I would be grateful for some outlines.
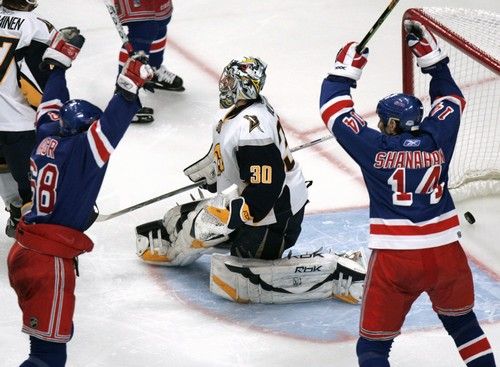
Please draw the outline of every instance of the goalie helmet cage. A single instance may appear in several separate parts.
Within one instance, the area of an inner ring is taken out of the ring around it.
[[[463,115],[453,157],[450,165],[448,185],[455,199],[462,199],[474,196],[491,194],[500,192],[500,92],[499,88],[500,76],[499,47],[500,15],[482,10],[455,8],[424,8],[420,9],[408,9],[402,19],[417,20],[427,27],[436,37],[440,46],[450,58],[449,65],[453,76],[464,95],[467,103]],[[428,95],[429,75],[421,73],[410,50],[406,45],[404,27],[402,31],[403,54],[402,58],[403,92],[419,97],[428,109],[430,104]]]

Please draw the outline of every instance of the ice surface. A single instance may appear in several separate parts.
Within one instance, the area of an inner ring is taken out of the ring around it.
[[[74,339],[68,344],[68,367],[143,366],[356,366],[355,337],[359,308],[334,301],[279,306],[235,305],[208,293],[208,256],[186,269],[164,269],[141,264],[135,255],[134,226],[161,217],[170,205],[190,199],[186,193],[109,221],[95,224],[87,233],[97,243],[93,252],[80,257]],[[98,201],[101,212],[110,213],[190,183],[181,170],[205,154],[210,145],[210,127],[219,114],[217,84],[219,72],[230,59],[244,55],[260,56],[268,65],[268,76],[264,93],[280,115],[292,147],[329,134],[319,118],[318,101],[321,80],[332,65],[337,50],[345,41],[361,39],[387,5],[387,1],[307,1],[177,0],[169,32],[166,56],[167,67],[184,78],[186,89],[184,93],[160,92],[142,95],[143,104],[155,108],[157,121],[150,125],[132,126],[114,153]],[[304,231],[297,249],[334,248],[355,248],[366,244],[368,198],[358,169],[334,139],[293,154],[302,166],[307,179],[313,180]],[[58,27],[77,25],[88,40],[68,75],[72,95],[105,106],[112,93],[120,41],[103,4],[100,0],[66,1],[42,0],[37,12]],[[472,211],[478,221],[473,225],[463,222],[463,243],[470,257],[476,282],[476,311],[498,357],[500,353],[499,300],[500,248],[497,244],[500,197],[459,202],[458,212]],[[400,3],[370,42],[370,60],[353,95],[357,110],[374,123],[374,107],[381,97],[401,89],[400,42],[400,20],[404,9],[413,6],[472,6],[465,0],[435,2],[408,0]],[[402,336],[396,339],[391,356],[392,366],[456,367],[461,363],[452,341],[440,327],[426,298],[422,296],[412,309]],[[0,366],[16,366],[27,357],[28,337],[20,332],[21,318],[14,293],[9,286],[5,261],[11,241],[0,233],[0,314]],[[498,1],[476,0],[474,7],[500,12]],[[8,215],[2,213],[0,223],[4,223]]]

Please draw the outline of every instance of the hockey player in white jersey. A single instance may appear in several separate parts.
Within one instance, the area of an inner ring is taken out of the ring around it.
[[[0,154],[5,160],[5,169],[0,176],[0,195],[4,199],[6,208],[11,214],[7,224],[6,233],[13,238],[17,223],[20,217],[20,206],[31,200],[31,188],[28,175],[29,171],[29,157],[35,142],[35,129],[34,125],[36,108],[40,102],[43,88],[48,77],[47,71],[40,70],[39,65],[42,60],[42,56],[49,43],[50,36],[53,29],[52,25],[46,21],[39,18],[31,11],[37,7],[37,0],[3,0],[0,6],[0,39],[1,43],[0,52]]]
[[[278,116],[261,92],[266,80],[266,64],[256,57],[245,57],[231,61],[224,69],[219,84],[221,109],[229,109],[213,128],[212,145],[207,155],[183,171],[193,181],[202,183],[204,188],[217,193],[215,197],[174,207],[167,212],[164,219],[143,224],[136,228],[138,256],[147,263],[171,266],[188,265],[204,254],[222,248],[229,249],[231,256],[216,254],[212,255],[210,288],[213,292],[234,301],[271,303],[290,302],[326,298],[335,296],[351,303],[357,303],[361,296],[364,268],[354,261],[337,255],[319,253],[282,258],[283,252],[295,244],[299,236],[308,198],[306,183],[299,165],[293,158]]]

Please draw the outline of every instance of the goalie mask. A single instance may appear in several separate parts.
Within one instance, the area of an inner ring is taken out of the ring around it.
[[[61,126],[60,131],[60,136],[70,136],[86,131],[95,120],[99,119],[102,114],[102,110],[88,101],[77,99],[66,101],[60,109],[60,122]]]
[[[219,81],[219,96],[221,108],[228,108],[232,106],[239,100],[252,100],[257,99],[265,83],[266,77],[266,71],[267,65],[256,57],[244,57],[239,60],[233,60],[224,68]]]
[[[38,0],[3,0],[0,4],[1,5],[8,9],[12,10],[25,11],[31,11],[35,9],[38,5]]]
[[[391,119],[396,121],[398,124],[399,130],[408,132],[417,131],[423,115],[423,106],[421,101],[417,98],[411,95],[400,93],[396,93],[388,96],[379,101],[376,111],[385,128]]]

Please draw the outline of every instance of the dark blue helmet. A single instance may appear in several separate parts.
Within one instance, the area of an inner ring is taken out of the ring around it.
[[[418,130],[421,121],[423,116],[423,106],[421,101],[417,98],[411,95],[400,93],[394,93],[380,100],[377,106],[376,112],[383,123],[385,127],[391,118],[399,121],[399,127],[401,130],[410,132]]]
[[[60,131],[62,136],[71,136],[87,130],[94,121],[100,118],[102,114],[102,110],[88,101],[77,99],[66,101],[60,109],[60,117],[61,129]]]

